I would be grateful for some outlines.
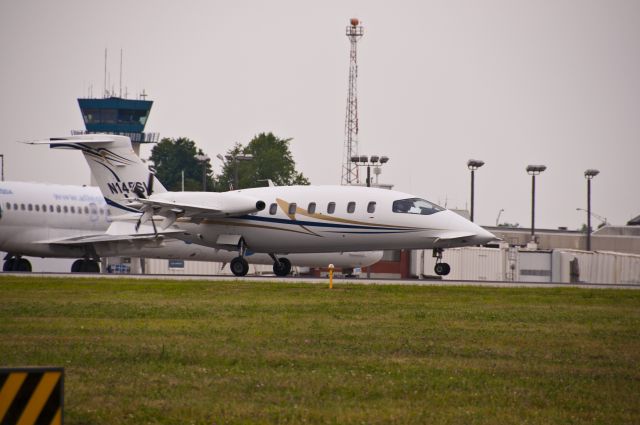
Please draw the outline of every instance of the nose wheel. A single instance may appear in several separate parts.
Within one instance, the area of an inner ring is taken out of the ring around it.
[[[436,263],[434,269],[435,273],[440,276],[445,276],[449,274],[451,270],[450,265],[447,263],[442,262],[443,256],[443,248],[434,248],[433,251],[433,255],[436,259]]]

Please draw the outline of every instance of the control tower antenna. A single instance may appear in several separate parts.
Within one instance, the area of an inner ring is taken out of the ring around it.
[[[107,96],[107,48],[105,48],[105,52],[104,69],[104,75],[103,94],[103,98],[106,98]]]
[[[350,19],[350,25],[346,27],[346,35],[350,41],[350,56],[349,79],[348,95],[346,108],[345,131],[345,136],[343,152],[342,173],[341,184],[347,185],[359,182],[358,169],[357,165],[351,161],[351,158],[358,155],[358,122],[357,99],[357,77],[358,73],[357,58],[357,43],[363,35],[363,28],[357,18]]]
[[[121,47],[120,56],[120,65],[119,92],[119,97],[122,98],[122,80],[123,60],[123,50]]]

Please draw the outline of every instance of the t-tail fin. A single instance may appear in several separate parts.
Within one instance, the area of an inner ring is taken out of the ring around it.
[[[105,134],[87,134],[89,135],[72,136],[60,138],[52,138],[45,142],[33,142],[37,144],[45,143],[56,149],[73,149],[82,151],[94,177],[113,215],[118,215],[128,212],[139,212],[134,208],[127,205],[137,198],[146,198],[153,193],[167,192],[166,190],[154,175],[133,150],[129,137]]]

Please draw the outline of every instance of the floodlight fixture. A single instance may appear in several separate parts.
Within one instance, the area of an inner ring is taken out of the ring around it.
[[[384,164],[388,162],[389,161],[389,157],[385,156],[381,156],[379,160],[381,164]]]
[[[591,179],[599,174],[599,170],[595,169],[587,169],[584,173],[585,178],[590,179]]]
[[[467,163],[468,168],[473,171],[476,170],[481,167],[485,164],[484,161],[480,160],[470,159]]]
[[[379,160],[379,156],[377,155],[372,155],[370,158],[371,163],[377,163]]]
[[[540,173],[545,171],[547,167],[544,165],[528,165],[526,168],[527,173],[531,175],[535,175],[540,174]]]
[[[361,155],[359,158],[360,162],[365,163],[369,162],[368,161],[368,156],[364,155]]]

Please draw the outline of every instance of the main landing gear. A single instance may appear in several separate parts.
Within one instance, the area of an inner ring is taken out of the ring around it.
[[[445,276],[449,274],[451,270],[450,265],[442,262],[443,254],[443,248],[433,248],[433,255],[436,259],[436,263],[434,269],[435,273],[440,276]]]
[[[9,254],[5,257],[5,261],[3,265],[3,271],[8,272],[12,271],[27,272],[31,272],[32,268],[31,263],[27,260],[18,255],[9,255]]]
[[[276,275],[282,277],[287,276],[291,271],[292,266],[290,261],[286,258],[282,257],[278,258],[273,254],[269,254],[274,261],[273,270]]]
[[[241,277],[246,275],[249,270],[249,265],[245,258],[247,247],[244,239],[239,240],[238,248],[239,256],[232,259],[230,263],[230,269],[235,276]],[[286,276],[291,272],[292,266],[290,261],[285,257],[278,258],[273,254],[269,254],[274,261],[273,270],[276,275],[281,277]]]
[[[80,259],[73,262],[71,268],[71,272],[74,273],[82,272],[83,273],[99,273],[100,271],[99,265],[97,261],[85,259]]]
[[[239,240],[238,246],[239,256],[232,259],[230,263],[230,269],[234,275],[240,277],[244,276],[248,273],[249,269],[248,263],[244,257],[247,248],[243,238]]]

